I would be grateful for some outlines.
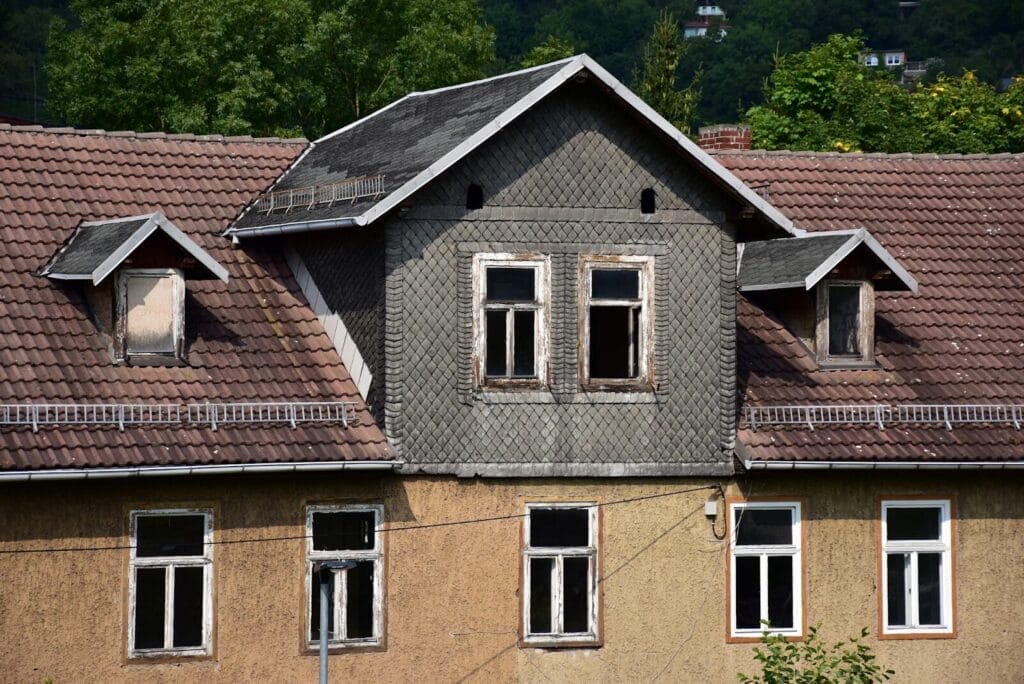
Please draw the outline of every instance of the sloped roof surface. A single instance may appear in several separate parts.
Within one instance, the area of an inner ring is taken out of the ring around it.
[[[51,264],[47,267],[47,271],[54,273],[88,275],[92,273],[112,254],[127,241],[150,219],[148,215],[125,220],[83,223],[72,235],[67,245],[63,247]]]
[[[201,426],[99,427],[0,427],[0,470],[239,463],[243,462],[369,460],[388,457],[385,441],[318,320],[307,305],[281,254],[252,245],[234,249],[220,234],[242,207],[270,184],[304,149],[305,141],[260,140],[205,137],[67,132],[2,126],[0,134],[0,300],[0,403],[167,403],[295,401],[356,401],[359,425],[348,428],[325,424],[221,426],[217,431]],[[229,270],[231,282],[189,281],[187,303],[188,367],[115,367],[104,337],[98,331],[79,285],[57,283],[36,275],[81,221],[142,214],[159,210]]]
[[[740,398],[746,404],[1024,404],[1024,172],[1024,155],[963,156],[847,155],[811,153],[722,152],[715,158],[750,185],[767,185],[771,202],[806,230],[865,228],[920,282],[920,292],[879,292],[876,299],[876,352],[878,370],[818,370],[807,350],[770,314],[740,295],[738,307]],[[967,426],[890,425],[884,431],[864,426],[764,428],[754,432],[741,423],[740,438],[755,460],[873,460],[990,461],[1024,459],[1024,433],[1004,423]]]
[[[746,243],[738,275],[738,287],[743,288],[752,288],[770,286],[802,286],[807,277],[851,238],[847,233],[838,235],[826,235],[794,239],[780,239]]]

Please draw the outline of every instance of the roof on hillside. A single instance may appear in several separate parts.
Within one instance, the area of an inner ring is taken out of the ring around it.
[[[743,295],[738,300],[740,399],[746,406],[879,404],[894,407],[916,405],[1024,405],[1024,202],[1024,155],[895,155],[729,151],[715,157],[749,185],[767,185],[771,201],[801,228],[812,231],[865,228],[920,281],[920,292],[879,292],[876,301],[876,370],[821,370],[800,342],[774,316]],[[959,422],[954,415],[948,430],[942,421],[901,420],[879,428],[871,424],[759,427],[756,431],[743,421],[738,434],[749,459],[767,461],[880,461],[971,462],[1024,460],[1024,432],[1013,428],[1011,410],[985,422]],[[975,410],[964,415],[972,420],[985,416]]]
[[[0,258],[0,399],[6,423],[0,427],[0,471],[134,466],[185,466],[283,462],[364,461],[390,458],[386,444],[329,338],[301,293],[281,254],[254,244],[235,249],[220,234],[251,198],[268,187],[306,147],[306,141],[55,130],[2,126],[0,130],[0,242],[5,246]],[[37,275],[83,221],[101,221],[162,211],[185,235],[226,269],[231,280],[188,281],[187,326],[188,364],[183,367],[133,367],[115,365],[80,284],[57,282]],[[227,425],[182,421],[168,425],[84,425],[70,420],[58,425],[10,425],[15,406],[55,404],[145,404],[186,408],[190,405],[269,402],[352,402],[354,424],[299,422],[295,428],[281,421]]]

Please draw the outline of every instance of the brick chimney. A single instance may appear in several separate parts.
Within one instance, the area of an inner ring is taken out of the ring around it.
[[[706,150],[751,150],[751,130],[749,126],[734,124],[719,124],[699,128],[699,146]]]

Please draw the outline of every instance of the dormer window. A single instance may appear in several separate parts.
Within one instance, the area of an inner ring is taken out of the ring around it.
[[[177,269],[126,269],[119,273],[117,315],[118,325],[117,336],[120,355],[131,363],[154,363],[163,364],[181,359],[183,355],[184,327],[184,280],[182,272]]]
[[[818,285],[818,313],[816,331],[816,352],[819,362],[824,365],[835,364],[853,364],[874,363],[874,291],[871,282],[826,280]]]

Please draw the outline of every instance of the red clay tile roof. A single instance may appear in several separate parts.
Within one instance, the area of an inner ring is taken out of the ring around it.
[[[920,283],[920,293],[886,292],[877,294],[876,345],[878,370],[818,370],[808,352],[775,318],[741,295],[738,307],[740,398],[746,404],[934,403],[949,404],[1024,404],[1024,155],[961,156],[852,154],[719,152],[715,158],[750,185],[767,185],[770,201],[799,226],[809,230],[867,228]],[[991,461],[1024,459],[1024,433],[1005,423],[962,426],[892,425],[883,431],[864,426],[768,428],[753,432],[741,423],[739,435],[751,458],[759,460],[876,460]]]
[[[158,427],[78,427],[0,427],[0,470],[380,459],[390,457],[386,443],[328,337],[307,304],[280,253],[248,243],[236,249],[220,234],[253,196],[265,190],[304,149],[306,141],[91,132],[0,126],[0,313],[0,404],[35,402],[162,403],[297,401],[357,401],[358,425],[347,428],[325,424],[221,426],[217,431],[193,425]],[[189,280],[187,304],[188,367],[116,367],[77,284],[58,284],[36,274],[81,221],[136,215],[159,210],[229,270],[230,282]]]

